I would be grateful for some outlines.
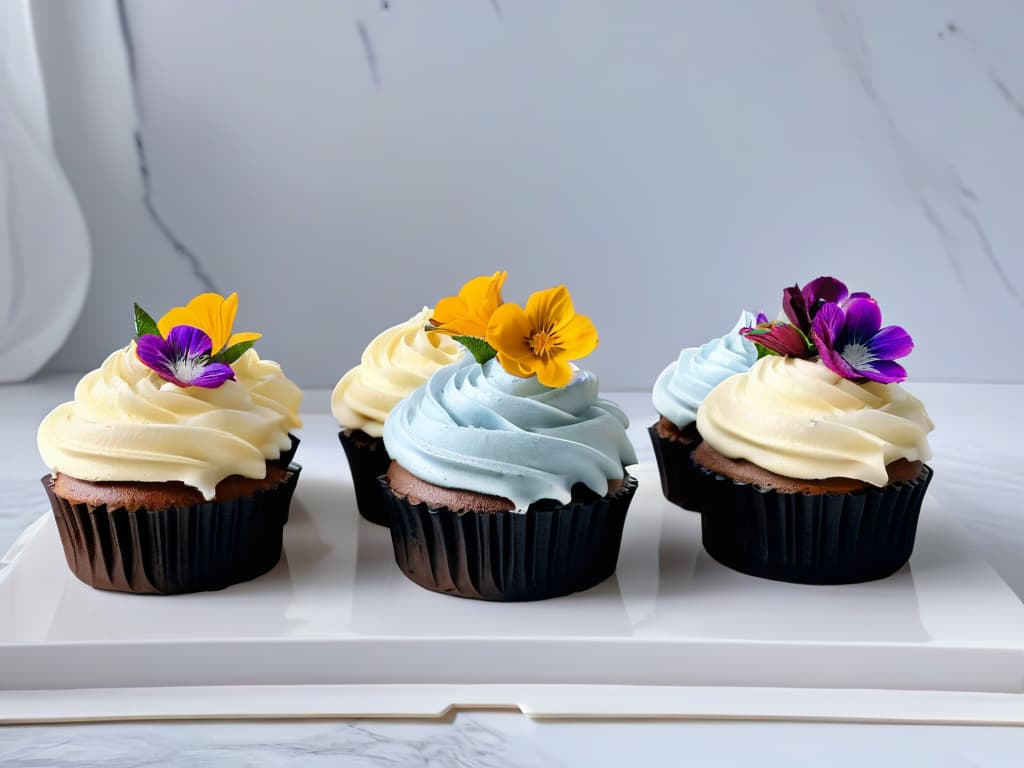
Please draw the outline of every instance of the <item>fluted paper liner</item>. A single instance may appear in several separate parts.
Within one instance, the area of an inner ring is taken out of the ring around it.
[[[369,444],[360,444],[342,429],[339,433],[339,439],[348,459],[356,496],[357,506],[361,516],[373,523],[384,526],[389,526],[390,506],[381,489],[378,478],[386,472],[391,462],[390,458],[380,438],[370,438]]]
[[[286,469],[291,465],[295,457],[299,445],[301,441],[298,437],[293,434],[289,433],[291,444],[289,448],[283,451],[278,458],[271,463]]]
[[[699,491],[701,478],[691,460],[691,454],[700,444],[700,440],[690,443],[684,443],[667,439],[658,434],[656,426],[652,426],[648,430],[652,443],[661,480],[663,494],[667,500],[687,510],[699,512]]]
[[[385,477],[379,478],[383,493],[391,505],[391,531],[397,565],[408,578],[426,589],[469,598],[497,601],[522,601],[547,599],[587,589],[609,578],[615,572],[627,510],[638,486],[636,479],[628,475],[618,492],[595,500],[564,505],[539,503],[524,512],[455,512],[447,508],[430,508],[424,503],[414,504],[393,494]]]
[[[280,454],[279,458],[269,463],[284,469],[288,469],[292,463],[296,454],[299,445],[301,441],[298,437],[293,434],[289,433],[289,437],[291,441],[291,446]],[[285,524],[289,519],[290,513],[289,509],[285,509]]]
[[[782,493],[735,481],[696,464],[701,477],[701,528],[703,548],[718,562],[742,573],[781,581],[810,584],[842,584],[866,582],[890,576],[908,562],[913,550],[920,510],[933,470],[926,465],[916,480],[893,483],[883,488],[870,487],[845,494],[818,494]]]
[[[276,565],[282,553],[282,534],[287,512],[301,469],[298,465],[291,465],[285,480],[275,486],[235,500],[159,510],[114,508],[73,503],[54,494],[52,476],[42,477],[53,510],[68,566],[80,580],[94,588],[143,594],[172,594],[221,589],[262,575]]]

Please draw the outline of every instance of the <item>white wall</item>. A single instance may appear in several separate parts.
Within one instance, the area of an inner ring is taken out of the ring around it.
[[[52,369],[86,369],[128,338],[132,300],[157,313],[203,289],[205,282],[241,293],[240,327],[265,332],[260,348],[305,385],[332,385],[373,334],[480,273],[509,268],[506,298],[523,301],[530,290],[565,282],[598,325],[603,344],[588,362],[608,387],[646,388],[678,349],[728,330],[741,307],[776,310],[782,285],[832,272],[879,297],[888,321],[906,325],[919,343],[907,366],[918,380],[1024,380],[1018,331],[1024,300],[1024,51],[1019,44],[1024,5],[1013,0],[864,2],[781,0],[394,0],[378,2],[126,0],[125,8],[135,65],[134,90],[115,3],[38,0],[37,19],[58,148],[93,230],[96,270],[86,314]],[[147,212],[135,143],[136,106],[156,218]],[[196,259],[175,250],[170,240],[179,240]]]

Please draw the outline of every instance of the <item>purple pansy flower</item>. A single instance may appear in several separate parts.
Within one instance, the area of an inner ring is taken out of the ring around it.
[[[822,362],[835,373],[847,379],[858,380],[866,379],[882,383],[897,383],[906,380],[906,370],[893,360],[909,355],[913,348],[913,341],[904,329],[898,326],[881,327],[881,312],[876,301],[863,294],[854,294],[842,303],[828,302],[820,306],[814,316],[811,335]]]
[[[844,308],[848,302],[858,298],[870,298],[869,294],[861,292],[850,294],[844,282],[829,276],[821,276],[801,288],[797,284],[783,290],[783,309],[790,321],[806,335],[810,334],[813,321],[821,307],[827,303],[834,303]]]
[[[169,331],[166,340],[155,334],[144,334],[137,339],[137,357],[162,378],[182,387],[195,386],[206,388],[217,388],[226,381],[236,378],[230,365],[220,362],[211,362],[212,341],[208,334],[201,330],[190,326],[177,326]]]

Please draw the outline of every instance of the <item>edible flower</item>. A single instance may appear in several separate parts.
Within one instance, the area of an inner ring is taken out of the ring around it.
[[[479,276],[466,283],[456,296],[445,297],[437,302],[427,330],[440,332],[455,337],[467,337],[480,340],[485,338],[488,324],[493,314],[503,303],[501,292],[507,276],[507,271],[498,271],[490,276]]]
[[[541,384],[550,387],[563,387],[573,379],[571,361],[585,357],[597,347],[599,341],[596,329],[589,318],[575,313],[570,294],[565,285],[533,293],[524,308],[512,303],[500,305],[493,313],[486,329],[486,341],[497,353],[498,361],[507,372],[520,377],[536,374]]]
[[[212,342],[212,354],[241,345],[245,345],[234,359],[250,347],[262,336],[258,333],[232,333],[233,325],[237,311],[238,301],[237,293],[232,293],[226,298],[216,293],[205,293],[193,298],[185,307],[176,307],[167,312],[157,323],[161,335],[166,338],[175,326],[187,326],[203,330]]]
[[[783,310],[790,321],[806,335],[810,334],[812,323],[820,308],[826,303],[835,303],[842,306],[845,301],[857,298],[870,298],[867,293],[855,293],[851,295],[843,282],[831,276],[820,276],[800,289],[798,284],[783,290]]]
[[[228,380],[234,380],[235,376],[231,366],[225,363],[211,361],[213,343],[209,335],[201,329],[188,326],[176,326],[169,330],[166,339],[157,334],[144,334],[138,338],[136,351],[139,359],[162,378],[182,387],[196,386],[206,388],[216,388]]]
[[[761,312],[758,316],[755,326],[740,329],[741,335],[758,346],[759,357],[769,354],[774,354],[791,357],[808,358],[814,355],[810,342],[801,330],[794,325],[788,323],[776,321],[768,321],[765,315]]]
[[[882,317],[877,302],[861,293],[842,302],[826,302],[819,307],[813,320],[811,335],[822,362],[835,373],[845,378],[855,380],[869,380],[882,383],[896,383],[904,381],[907,375],[903,366],[893,361],[909,354],[914,346],[911,337],[901,326],[881,327]]]

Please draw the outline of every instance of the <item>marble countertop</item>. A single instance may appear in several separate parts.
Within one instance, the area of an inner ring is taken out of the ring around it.
[[[589,722],[533,721],[513,712],[470,711],[439,721],[239,722],[188,722],[0,727],[0,766],[284,765],[300,759],[302,765],[474,766],[621,765],[626,752],[646,765],[677,765],[681,756],[714,756],[716,764],[775,764],[859,766],[869,763],[939,766],[1016,765],[1024,743],[1024,729],[807,723],[663,722]],[[1019,596],[1024,595],[1024,517],[1020,500],[1024,489],[1024,446],[1015,438],[1024,424],[1024,385],[918,384],[911,388],[926,402],[938,427],[934,435],[936,484],[976,545]],[[35,428],[51,406],[70,397],[76,377],[55,376],[27,384],[0,386],[0,417],[4,438],[0,443],[0,553],[47,507],[38,480],[46,471],[35,450]],[[631,433],[643,461],[651,457],[645,429],[653,417],[646,393],[613,394],[635,418]],[[311,410],[326,409],[327,392],[311,391],[306,398]]]

